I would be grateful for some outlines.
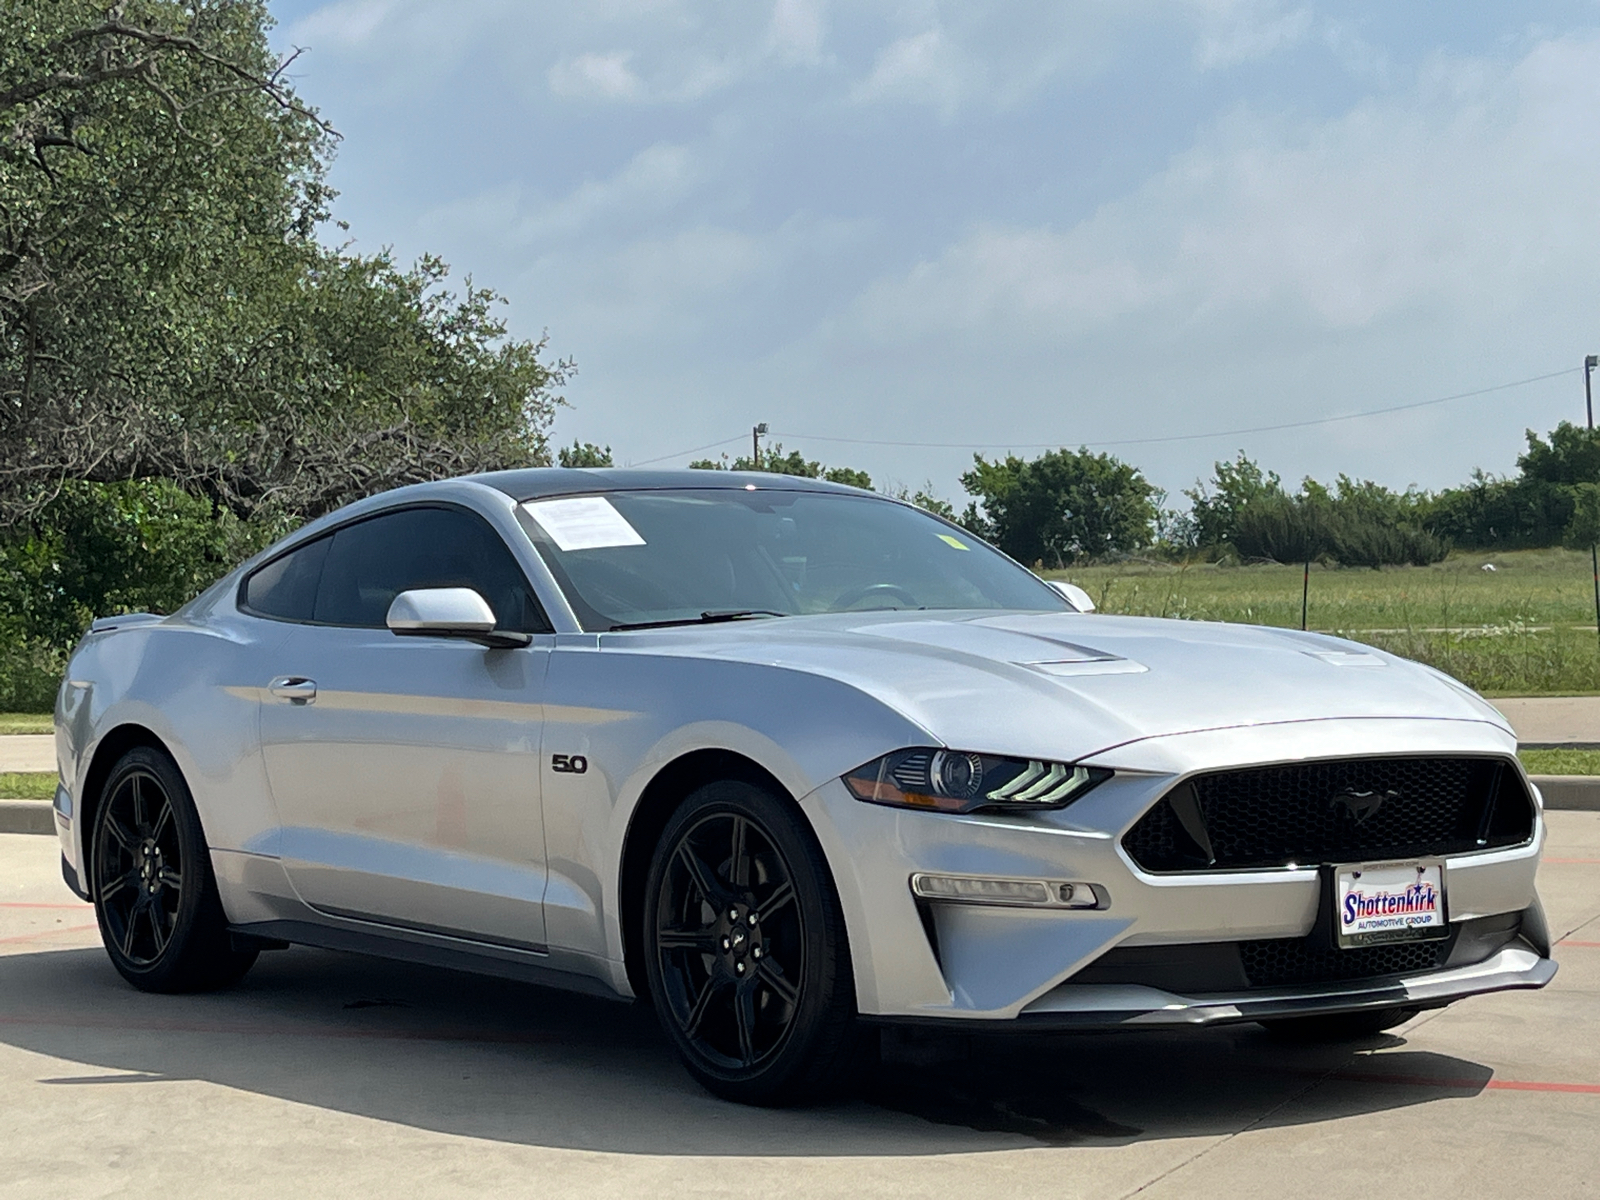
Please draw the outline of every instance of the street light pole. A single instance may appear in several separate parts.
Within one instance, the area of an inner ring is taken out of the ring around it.
[[[752,470],[761,470],[760,450],[759,445],[760,437],[768,432],[768,423],[762,422],[752,427]]]
[[[1600,362],[1600,356],[1587,355],[1584,362],[1585,378],[1586,412],[1587,428],[1592,432],[1594,428],[1591,379],[1593,371]],[[1596,616],[1597,637],[1600,637],[1600,552],[1592,541],[1591,546],[1591,558]]]

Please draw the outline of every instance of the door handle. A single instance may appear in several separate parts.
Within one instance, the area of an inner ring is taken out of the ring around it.
[[[317,693],[317,686],[314,680],[298,676],[285,676],[273,679],[268,686],[268,690],[276,697],[300,705],[309,704],[315,700]]]

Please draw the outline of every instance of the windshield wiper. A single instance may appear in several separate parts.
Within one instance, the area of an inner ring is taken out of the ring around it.
[[[699,617],[628,623],[613,624],[610,628],[611,632],[690,625],[720,623],[762,617],[781,617],[792,615],[771,610],[751,609],[715,610],[702,612]]]

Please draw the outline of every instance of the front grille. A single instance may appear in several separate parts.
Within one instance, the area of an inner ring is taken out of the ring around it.
[[[1455,853],[1523,844],[1533,835],[1533,804],[1515,769],[1497,759],[1422,757],[1338,760],[1222,772],[1194,777],[1166,795],[1123,837],[1123,846],[1143,870],[1159,873],[1249,869]]]
[[[1243,968],[1252,987],[1270,987],[1369,979],[1434,970],[1441,966],[1448,954],[1449,938],[1340,950],[1323,939],[1311,938],[1242,941],[1237,944]]]

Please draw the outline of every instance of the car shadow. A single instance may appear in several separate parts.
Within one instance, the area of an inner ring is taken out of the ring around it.
[[[82,1066],[40,1079],[51,1087],[137,1087],[147,1081],[191,1079],[419,1128],[514,1143],[608,1152],[697,1155],[915,1155],[985,1151],[1025,1145],[1120,1144],[1155,1138],[1214,1135],[1269,1125],[1295,1125],[1416,1105],[1482,1091],[1493,1071],[1471,1061],[1407,1049],[1400,1038],[1380,1037],[1359,1048],[1283,1044],[1252,1025],[1201,1031],[987,1037],[891,1035],[853,1096],[828,1106],[764,1111],[723,1103],[700,1090],[679,1066],[647,1007],[608,1002],[514,982],[304,948],[268,953],[238,988],[207,996],[150,996],[127,987],[98,948],[0,956],[0,1042]]]

